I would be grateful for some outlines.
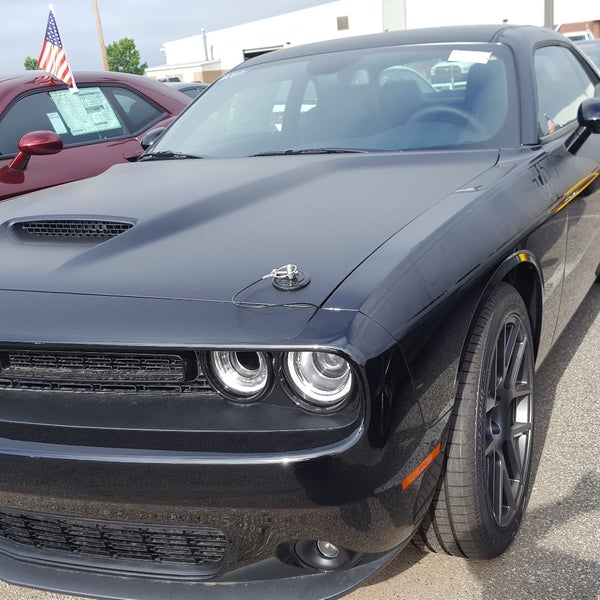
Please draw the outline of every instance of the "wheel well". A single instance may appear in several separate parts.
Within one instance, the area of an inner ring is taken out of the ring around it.
[[[538,350],[541,330],[542,310],[542,287],[539,272],[536,266],[530,262],[520,262],[505,274],[502,280],[508,283],[516,289],[523,299],[528,311],[534,338],[534,350],[536,357]]]

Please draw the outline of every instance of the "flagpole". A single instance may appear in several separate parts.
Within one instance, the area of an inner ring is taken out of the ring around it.
[[[96,23],[97,32],[103,64],[103,68],[105,71],[109,71],[109,67],[107,57],[100,16],[98,8],[97,0],[92,0]]]

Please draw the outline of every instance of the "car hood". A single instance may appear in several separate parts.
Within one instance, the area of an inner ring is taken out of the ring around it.
[[[472,152],[447,152],[256,157],[252,158],[152,161],[116,166],[100,176],[23,196],[0,204],[0,250],[5,259],[0,264],[1,289],[75,294],[199,300],[227,302],[321,306],[339,284],[364,260],[393,235],[452,192],[497,163],[497,151]],[[309,283],[296,291],[279,291],[268,276],[274,268],[295,264]],[[90,236],[90,221],[125,223],[124,231],[107,241]],[[69,226],[78,221],[88,222],[75,237],[61,233],[61,223]],[[35,228],[42,223],[42,236]]]

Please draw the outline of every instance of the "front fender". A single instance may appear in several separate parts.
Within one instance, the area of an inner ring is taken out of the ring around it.
[[[536,350],[539,344],[542,314],[543,290],[542,272],[534,254],[526,250],[520,250],[507,257],[491,272],[426,316],[404,338],[401,344],[426,424],[430,427],[449,413],[456,395],[458,370],[467,350],[466,345],[472,325],[489,292],[503,280],[515,287],[523,297],[530,316]]]

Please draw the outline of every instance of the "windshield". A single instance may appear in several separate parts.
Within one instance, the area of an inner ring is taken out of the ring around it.
[[[515,146],[517,142],[514,77],[509,52],[503,45],[469,45],[461,46],[428,45],[404,47],[387,47],[336,52],[275,61],[255,66],[242,65],[226,74],[195,102],[172,126],[149,153],[170,153],[198,157],[234,157],[326,151],[393,151],[446,148]]]

